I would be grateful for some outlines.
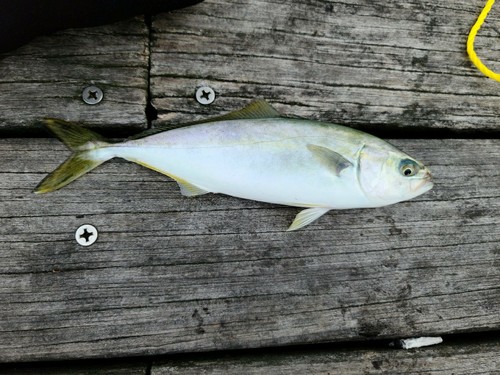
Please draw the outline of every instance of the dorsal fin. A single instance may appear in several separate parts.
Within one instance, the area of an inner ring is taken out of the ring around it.
[[[282,117],[271,105],[264,100],[255,100],[243,108],[224,115],[211,118],[178,125],[164,125],[156,127],[155,128],[146,130],[140,133],[128,138],[128,140],[138,139],[165,131],[183,127],[213,122],[234,120],[243,119],[256,119],[277,118]]]
[[[243,108],[239,110],[234,111],[222,116],[210,119],[206,122],[219,121],[229,120],[246,119],[257,119],[274,118],[278,118],[282,116],[268,103],[264,100],[255,100]]]

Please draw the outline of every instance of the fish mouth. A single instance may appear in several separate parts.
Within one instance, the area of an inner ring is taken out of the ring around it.
[[[426,171],[425,175],[420,179],[414,182],[418,183],[414,187],[413,185],[413,190],[419,194],[422,194],[428,191],[433,188],[434,184],[432,180],[432,176],[430,172]]]

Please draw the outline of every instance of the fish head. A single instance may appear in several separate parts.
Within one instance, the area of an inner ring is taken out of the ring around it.
[[[379,149],[375,147],[369,147],[365,146],[360,154],[359,161],[358,179],[362,190],[367,198],[372,202],[374,206],[383,206],[411,199],[420,195],[428,191],[433,187],[432,176],[428,168],[418,161],[404,153],[396,149]]]

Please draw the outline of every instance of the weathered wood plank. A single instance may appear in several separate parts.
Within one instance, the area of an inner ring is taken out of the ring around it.
[[[153,23],[151,87],[154,106],[160,111],[159,121],[183,122],[187,117],[197,118],[235,108],[252,98],[267,98],[283,113],[371,128],[447,129],[457,131],[498,130],[499,106],[499,84],[484,77],[469,63],[465,50],[465,41],[469,30],[484,4],[484,0],[431,0],[374,2],[369,0],[360,0],[345,2],[320,0],[296,1],[273,0],[251,1],[208,0],[195,7],[155,17]],[[476,42],[478,54],[494,68],[500,69],[500,52],[495,26],[500,20],[500,7],[494,7]],[[216,90],[218,98],[209,108],[198,105],[194,98],[195,88],[206,83]]]
[[[110,162],[53,195],[35,196],[31,192],[41,178],[67,157],[68,151],[54,139],[0,139],[0,328],[0,361],[123,356],[239,348],[450,333],[500,328],[500,225],[499,172],[500,142],[496,140],[393,140],[394,144],[409,153],[417,155],[432,169],[437,184],[431,192],[412,201],[378,209],[335,211],[297,233],[284,232],[298,209],[209,194],[191,199],[181,197],[173,180],[128,162]],[[76,227],[89,222],[99,228],[99,240],[89,248],[79,247],[73,238]]]
[[[84,122],[92,126],[99,126],[133,128],[144,128],[147,124],[145,112],[148,88],[149,32],[142,16],[127,21],[100,27],[69,30],[44,37],[40,37],[27,45],[11,53],[0,55],[0,130],[31,130],[35,121],[45,117],[55,117]],[[96,85],[104,91],[104,100],[96,105],[85,104],[82,99],[82,90],[89,85]]]
[[[199,374],[209,375],[214,374],[264,374],[287,375],[312,373],[317,374],[340,374],[344,375],[375,374],[451,374],[458,375],[485,374],[497,374],[500,367],[500,360],[498,354],[500,350],[500,342],[487,342],[470,345],[460,345],[454,344],[408,351],[400,350],[336,350],[322,349],[317,351],[305,350],[293,350],[289,352],[285,350],[280,353],[262,353],[251,355],[228,355],[222,358],[212,357],[195,360],[168,361],[153,364],[151,375],[159,375],[174,374],[178,375]]]

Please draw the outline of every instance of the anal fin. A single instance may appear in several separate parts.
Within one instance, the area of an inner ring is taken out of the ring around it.
[[[313,222],[326,213],[330,210],[330,208],[320,207],[314,207],[303,210],[297,214],[294,220],[290,226],[286,231],[293,231],[301,228]]]
[[[180,179],[175,179],[178,184],[180,188],[181,193],[183,196],[192,197],[209,193],[209,191],[207,191],[199,187],[184,180]]]
[[[127,159],[160,173],[165,175],[175,180],[178,184],[181,190],[181,194],[188,197],[192,197],[209,193],[209,192],[183,179],[165,171],[137,159]]]

